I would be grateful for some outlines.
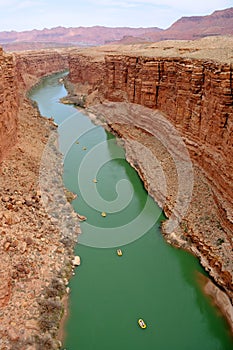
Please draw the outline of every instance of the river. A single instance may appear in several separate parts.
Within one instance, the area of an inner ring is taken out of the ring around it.
[[[78,213],[86,216],[87,220],[81,223],[82,233],[74,252],[81,257],[81,263],[70,282],[69,318],[67,322],[64,349],[69,350],[143,350],[229,350],[233,348],[233,344],[226,321],[203,293],[199,281],[201,275],[206,275],[196,258],[184,251],[172,247],[165,242],[160,232],[160,223],[164,218],[159,208],[149,196],[137,174],[125,160],[123,148],[117,144],[115,138],[101,127],[94,125],[86,115],[78,111],[73,106],[61,104],[58,100],[68,94],[63,84],[58,81],[65,73],[61,73],[47,78],[31,91],[30,98],[37,102],[42,115],[53,118],[59,126],[60,149],[64,155],[64,183],[67,188],[77,194],[77,198],[71,203]],[[141,329],[137,322],[140,317],[147,323],[147,329]],[[124,254],[120,257],[115,253],[119,246]],[[101,212],[106,212],[106,217],[101,216]]]

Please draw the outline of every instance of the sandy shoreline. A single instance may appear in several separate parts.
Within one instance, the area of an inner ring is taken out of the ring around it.
[[[64,309],[64,312],[61,320],[60,323],[59,329],[57,334],[57,338],[60,343],[63,344],[65,340],[66,334],[65,329],[66,323],[69,317],[69,295],[67,292],[67,294],[63,296],[62,301]]]

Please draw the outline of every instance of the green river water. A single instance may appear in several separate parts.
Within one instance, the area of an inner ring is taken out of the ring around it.
[[[66,326],[65,350],[181,350],[233,350],[233,342],[226,323],[217,310],[202,292],[198,277],[205,274],[197,259],[184,251],[173,248],[164,241],[160,231],[160,220],[165,218],[158,207],[148,195],[137,174],[124,159],[124,150],[116,145],[115,138],[101,127],[95,127],[88,118],[73,107],[59,103],[59,98],[66,96],[66,90],[58,80],[63,74],[58,74],[47,78],[31,92],[30,97],[37,102],[42,115],[54,118],[59,127],[61,152],[65,153],[64,162],[64,183],[67,188],[78,194],[78,198],[72,203],[75,210],[88,218],[81,225],[82,233],[80,237],[88,237],[90,230],[95,230],[94,242],[80,239],[80,243],[75,247],[75,253],[81,257],[81,263],[69,285],[71,289],[69,317]],[[123,178],[128,184],[123,192],[127,196],[131,194],[130,200],[122,208],[108,212],[108,203],[117,199],[117,185]],[[117,228],[125,224],[124,239],[114,244],[114,236],[108,247],[98,246],[98,237],[103,240],[101,231],[111,231],[110,235],[116,235]],[[88,164],[87,154],[102,142],[103,146],[99,155],[95,153],[95,160],[97,164],[103,153],[109,159],[103,163],[96,176],[93,172],[92,163]],[[92,192],[94,196],[96,188],[103,201],[99,208],[92,204]],[[136,322],[142,317],[148,326],[145,330],[141,329]],[[123,251],[123,257],[118,257],[116,253],[117,243]],[[105,210],[108,215],[104,218],[99,214]],[[131,233],[137,238],[126,241]],[[69,120],[70,115],[75,119],[75,126]],[[95,185],[91,180],[96,177],[98,181]],[[139,222],[134,221],[143,212]],[[127,224],[133,222],[129,230]],[[83,160],[87,160],[83,168]],[[86,199],[86,191],[90,197]],[[145,230],[142,235],[139,230]]]

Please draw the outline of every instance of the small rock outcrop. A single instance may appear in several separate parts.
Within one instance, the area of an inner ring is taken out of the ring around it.
[[[72,262],[73,265],[75,266],[79,266],[81,264],[81,260],[79,256],[75,256]]]

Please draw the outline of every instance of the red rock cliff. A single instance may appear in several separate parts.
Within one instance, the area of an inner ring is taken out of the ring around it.
[[[0,72],[1,70],[0,79],[0,162],[2,161],[3,157],[11,147],[13,145],[16,143],[17,135],[17,116],[19,104],[17,93],[18,89],[16,75],[16,69],[14,60],[12,55],[5,54],[0,47]]]
[[[102,60],[97,57],[89,57],[85,55],[79,54],[71,54],[69,57],[69,73],[70,81],[75,84],[75,83],[86,84],[90,86],[90,91],[93,91],[94,89],[98,89],[101,84],[106,73],[106,68]]]
[[[121,56],[106,56],[105,61],[106,72],[104,85],[106,86],[106,98],[113,101],[121,101],[125,100],[155,109],[161,110],[177,128],[185,138],[192,157],[202,168],[213,185],[221,199],[221,205],[231,222],[233,222],[231,202],[233,195],[233,98],[232,65],[207,61],[176,58],[156,58]]]
[[[0,162],[5,156],[8,150],[16,143],[17,135],[17,127],[18,121],[17,117],[20,101],[20,96],[24,96],[25,92],[33,86],[37,82],[40,77],[60,71],[68,68],[67,54],[65,50],[58,51],[54,50],[37,51],[33,51],[18,53],[13,54],[15,55],[5,54],[0,48],[0,68],[1,72],[0,79]]]
[[[57,72],[64,70],[68,68],[68,63],[66,51],[52,50],[43,50],[39,51],[27,51],[15,54],[18,77],[19,82],[23,89],[26,90],[30,89],[38,80],[38,78]]]
[[[181,133],[185,139],[193,159],[202,167],[216,192],[220,208],[228,218],[229,222],[233,222],[232,212],[233,182],[233,93],[232,66],[228,64],[195,59],[173,58],[136,57],[127,55],[106,55],[105,62],[93,61],[93,59],[75,56],[70,58],[70,78],[73,83],[89,83],[94,91],[98,86],[108,101],[127,101],[162,111]]]

